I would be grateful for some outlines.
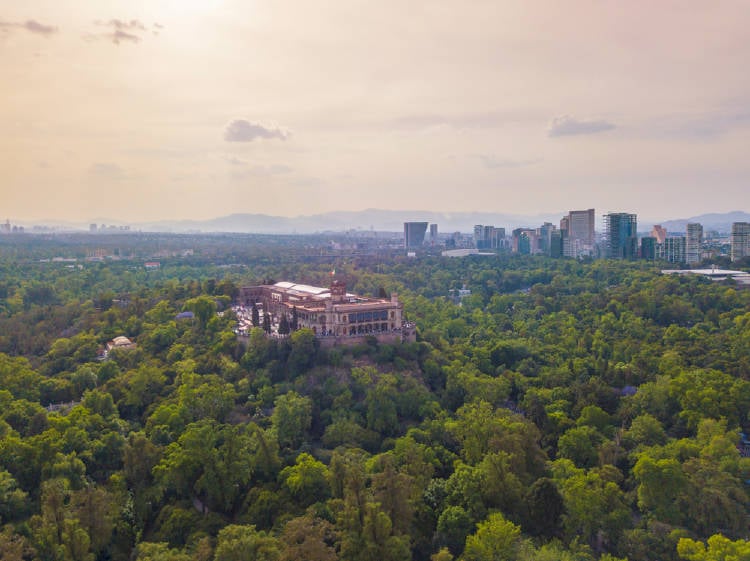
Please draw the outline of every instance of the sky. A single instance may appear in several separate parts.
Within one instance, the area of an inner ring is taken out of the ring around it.
[[[597,212],[626,211],[657,220],[750,208],[750,2],[738,1],[650,0],[407,0],[23,0],[0,0],[0,217],[15,221],[51,219],[88,221],[101,216],[123,221],[208,218],[243,212],[290,216],[370,208],[539,214],[595,207]]]

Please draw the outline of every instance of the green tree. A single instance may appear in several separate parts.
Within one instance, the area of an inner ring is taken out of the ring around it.
[[[220,425],[212,421],[200,421],[189,425],[177,441],[168,446],[162,459],[154,469],[154,474],[162,486],[173,489],[186,498],[198,498],[207,510],[218,510],[225,513],[231,513],[250,482],[254,467],[253,448],[251,439],[241,427],[224,425]]]
[[[253,302],[251,309],[251,322],[254,328],[255,327],[259,327],[260,325],[260,320],[259,311],[255,302]]]
[[[290,331],[290,326],[286,314],[282,314],[279,324],[278,331],[279,335],[288,335]]]
[[[266,312],[263,316],[262,329],[268,334],[272,333],[271,332],[271,320],[270,315]]]
[[[549,538],[562,536],[562,518],[565,512],[564,500],[553,481],[548,478],[540,478],[533,483],[526,493],[523,501],[527,510],[524,527],[531,535]]]
[[[217,308],[215,299],[208,296],[203,295],[187,300],[184,305],[184,310],[193,312],[201,327],[201,328],[205,328],[210,320],[216,313]]]
[[[295,392],[291,391],[276,398],[274,405],[274,410],[271,417],[273,428],[275,429],[279,444],[283,448],[296,449],[304,442],[306,431],[310,428],[312,420],[312,403],[309,398],[301,396]]]
[[[467,537],[462,559],[466,561],[514,561],[518,556],[523,544],[521,536],[520,527],[508,521],[500,513],[490,514],[486,521],[478,524],[476,533]]]
[[[170,549],[167,543],[159,543],[141,542],[136,549],[137,554],[136,561],[193,561],[193,557],[189,554],[176,549]]]
[[[316,502],[322,502],[330,496],[330,487],[328,481],[329,474],[326,465],[306,453],[302,453],[297,457],[295,465],[284,468],[279,475],[279,479],[301,506],[306,507]]]
[[[266,532],[256,530],[255,526],[228,525],[218,532],[217,545],[215,552],[214,561],[278,561],[281,556],[281,545],[278,540]]]
[[[677,547],[677,551],[680,557],[689,561],[750,561],[750,542],[743,540],[732,541],[720,534],[716,534],[707,539],[707,544],[687,538],[681,538],[678,543]]]
[[[314,366],[317,354],[319,344],[312,330],[307,328],[303,328],[293,332],[290,338],[291,348],[288,360],[288,365],[290,372],[294,375],[298,375],[303,373]]]
[[[24,517],[27,510],[27,493],[18,487],[17,483],[10,473],[6,471],[0,471],[0,525],[12,520]]]

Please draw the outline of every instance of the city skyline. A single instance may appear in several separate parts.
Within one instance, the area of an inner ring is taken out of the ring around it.
[[[744,3],[645,3],[541,2],[411,3],[408,13],[402,3],[334,2],[317,6],[291,1],[188,0],[136,1],[32,0],[6,6],[0,20],[0,70],[12,86],[0,90],[0,120],[6,133],[0,141],[0,213],[14,221],[56,219],[85,222],[104,216],[117,221],[208,219],[235,213],[258,213],[289,217],[343,210],[416,208],[444,212],[490,211],[517,214],[553,214],[575,208],[631,212],[645,222],[694,216],[707,211],[750,210],[750,165],[744,151],[750,137],[750,78],[744,70],[750,47],[746,24],[750,11]]]

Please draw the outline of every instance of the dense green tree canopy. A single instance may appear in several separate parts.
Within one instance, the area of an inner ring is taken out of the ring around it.
[[[350,255],[334,264],[349,291],[370,295],[398,293],[406,317],[417,324],[417,343],[389,345],[372,339],[355,346],[329,349],[308,329],[298,329],[299,315],[272,317],[268,310],[248,311],[254,327],[246,337],[238,337],[231,302],[246,286],[283,278],[322,286],[330,281],[331,260],[308,245],[331,240],[290,237],[152,237],[140,234],[101,242],[117,244],[121,260],[86,262],[86,240],[0,242],[0,550],[6,559],[113,561],[140,560],[408,561],[490,559],[587,561],[722,560],[747,559],[750,464],[741,432],[750,435],[750,291],[700,278],[662,276],[653,264],[505,256],[476,259]],[[107,343],[120,335],[132,339],[136,347],[103,354]],[[139,260],[157,252],[168,254],[158,270],[145,270]],[[48,260],[59,254],[83,259],[74,267]],[[472,294],[456,304],[449,291],[466,285]],[[193,311],[194,318],[177,317],[182,310]]]

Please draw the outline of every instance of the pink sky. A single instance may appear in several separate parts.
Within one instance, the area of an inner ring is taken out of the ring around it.
[[[744,1],[440,1],[128,0],[29,0],[6,4],[0,17],[0,212],[13,221],[52,218],[83,220],[104,216],[125,221],[213,217],[240,211],[289,215],[370,208],[522,213],[561,212],[576,208],[635,212],[650,219],[685,217],[711,211],[750,210],[750,72],[750,4]]]

